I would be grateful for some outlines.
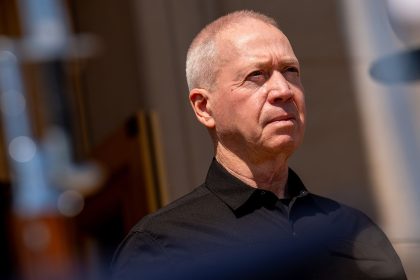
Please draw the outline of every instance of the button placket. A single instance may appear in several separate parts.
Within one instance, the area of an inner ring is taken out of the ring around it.
[[[293,197],[293,198],[290,203],[288,209],[288,221],[290,225],[292,233],[292,236],[295,237],[297,236],[297,233],[295,231],[293,222],[291,219],[291,214],[292,208],[298,198],[301,198],[307,195],[309,193],[305,190],[301,190],[297,196]]]

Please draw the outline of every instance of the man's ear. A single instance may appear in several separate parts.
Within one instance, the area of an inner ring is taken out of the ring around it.
[[[215,126],[215,122],[212,115],[211,109],[209,105],[209,93],[207,90],[203,89],[195,88],[190,91],[189,95],[189,99],[192,107],[198,120],[205,126],[208,128],[214,128]]]

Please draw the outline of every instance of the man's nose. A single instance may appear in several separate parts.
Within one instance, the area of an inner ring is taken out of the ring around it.
[[[285,102],[292,98],[293,94],[289,83],[285,77],[282,73],[278,71],[274,71],[269,80],[268,85],[267,83],[268,89],[268,101],[271,103],[281,102]]]

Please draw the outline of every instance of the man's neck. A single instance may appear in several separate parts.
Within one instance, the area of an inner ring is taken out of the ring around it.
[[[220,145],[216,149],[216,159],[228,172],[248,185],[252,187],[258,188],[271,191],[279,198],[285,198],[285,188],[288,176],[288,172],[287,157],[280,155],[266,159],[252,160],[245,160],[224,147]]]

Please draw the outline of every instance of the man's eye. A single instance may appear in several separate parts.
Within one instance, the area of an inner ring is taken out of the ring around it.
[[[256,70],[258,71],[254,71],[247,76],[247,80],[249,80],[255,82],[262,82],[264,81],[266,77],[266,73],[265,72],[261,70]]]
[[[299,73],[299,71],[297,67],[287,67],[285,70],[285,72],[290,72]]]
[[[251,77],[260,76],[260,75],[264,75],[264,72],[259,70],[255,71],[248,75]]]

